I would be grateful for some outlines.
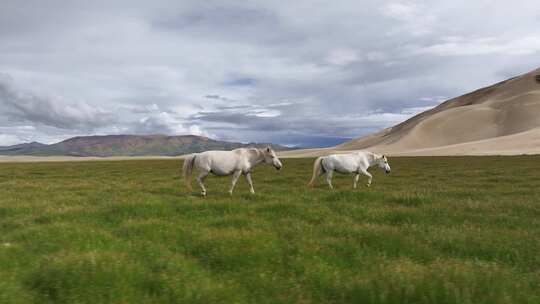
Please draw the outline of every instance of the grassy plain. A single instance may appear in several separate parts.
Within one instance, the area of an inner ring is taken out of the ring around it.
[[[0,303],[460,303],[540,303],[540,156],[513,157],[427,157],[390,159],[393,174],[385,175],[375,167],[373,186],[352,190],[352,176],[335,175],[333,192],[320,183],[314,190],[305,186],[311,174],[312,159],[283,159],[284,169],[280,173],[267,166],[258,167],[253,176],[257,194],[250,196],[245,180],[241,179],[233,196],[226,193],[230,178],[208,177],[208,198],[200,198],[197,193],[185,193],[179,172],[181,161],[174,160],[44,163],[0,163]]]

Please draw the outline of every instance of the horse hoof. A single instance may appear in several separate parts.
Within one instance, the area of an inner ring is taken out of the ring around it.
[[[370,184],[366,184],[367,188],[368,187],[372,186]]]

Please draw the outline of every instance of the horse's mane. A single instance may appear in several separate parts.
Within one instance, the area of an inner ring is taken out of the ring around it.
[[[370,151],[362,150],[364,151],[360,151],[364,153],[369,157],[373,159],[370,161],[374,161],[377,160],[377,159],[382,157],[382,155],[380,154],[375,153]]]
[[[249,148],[244,148],[246,149],[250,152],[262,153],[261,149],[256,147],[247,147]]]
[[[247,147],[249,148],[245,148],[251,155],[255,155],[256,157],[260,157],[263,153],[260,148],[254,147]]]

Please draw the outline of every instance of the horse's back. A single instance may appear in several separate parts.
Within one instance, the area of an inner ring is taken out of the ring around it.
[[[324,169],[334,170],[343,173],[347,173],[356,172],[359,170],[360,162],[359,155],[354,153],[350,153],[346,154],[334,154],[326,156],[324,164],[326,168]]]
[[[236,149],[231,151],[223,151],[217,150],[201,152],[202,153],[197,154],[196,161],[199,168],[204,169],[210,171],[215,174],[220,175],[229,175],[235,170],[238,165],[238,161],[242,154],[242,151],[237,151],[240,149]]]

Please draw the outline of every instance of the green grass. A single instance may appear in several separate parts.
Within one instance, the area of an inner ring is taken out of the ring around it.
[[[540,157],[517,157],[391,158],[392,174],[387,176],[375,168],[372,188],[352,189],[352,176],[335,175],[333,192],[320,183],[314,190],[305,186],[311,174],[312,159],[283,159],[284,169],[280,173],[267,166],[258,167],[253,176],[257,194],[251,196],[242,177],[232,198],[226,193],[230,178],[207,178],[208,198],[202,198],[196,193],[186,193],[179,175],[180,160],[143,161],[0,164],[0,303],[460,303],[540,303]]]

